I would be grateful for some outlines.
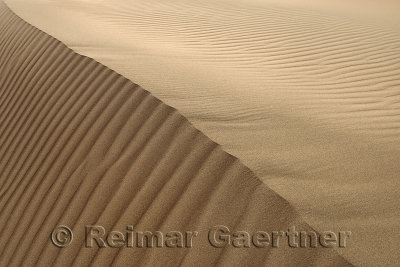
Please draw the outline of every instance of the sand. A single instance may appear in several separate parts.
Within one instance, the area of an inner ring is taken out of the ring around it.
[[[138,84],[169,105],[176,109],[196,127],[251,169],[264,184],[285,200],[311,226],[321,232],[327,230],[350,230],[354,233],[347,249],[336,250],[348,261],[359,266],[379,266],[396,265],[400,259],[398,237],[395,230],[400,219],[399,205],[400,189],[400,122],[399,118],[400,76],[400,20],[396,14],[400,7],[397,1],[271,1],[208,1],[178,0],[167,3],[159,0],[141,1],[70,1],[6,0],[7,5],[26,21],[60,40],[77,53],[90,57]],[[214,188],[204,184],[204,190]],[[241,176],[240,182],[249,183]]]
[[[205,231],[215,225],[225,224],[232,230],[284,230],[292,224],[305,231],[313,231],[294,210],[292,206],[261,182],[250,170],[195,128],[176,110],[165,104],[137,85],[92,59],[77,54],[60,42],[23,21],[10,11],[4,4],[0,2],[0,104],[1,147],[0,212],[0,266],[68,266],[73,264],[79,266],[138,265],[149,266],[215,264],[229,265],[270,263],[275,265],[316,262],[327,265],[332,264],[349,265],[335,250],[320,247],[295,250],[284,246],[277,248],[222,249],[212,247],[203,233],[191,248],[180,249],[164,248],[127,248],[113,249],[84,248],[84,227],[88,225],[100,225],[108,230],[123,230],[128,224],[138,231],[157,231],[186,230]],[[69,225],[76,235],[70,247],[61,249],[50,243],[49,236],[56,225]]]

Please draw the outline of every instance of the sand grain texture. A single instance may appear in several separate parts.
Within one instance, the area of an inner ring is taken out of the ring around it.
[[[138,84],[165,103],[176,109],[198,129],[247,166],[270,188],[290,203],[308,224],[319,231],[351,230],[353,234],[348,247],[337,251],[353,264],[363,266],[394,266],[400,261],[400,237],[396,230],[400,218],[400,68],[400,2],[395,0],[341,0],[337,1],[319,0],[206,0],[200,1],[182,0],[5,0],[9,8],[24,20],[61,41],[77,53],[90,57]]]
[[[110,265],[123,266],[141,264],[145,266],[168,266],[181,264],[187,266],[218,264],[225,266],[244,265],[290,265],[346,266],[351,265],[332,249],[291,249],[283,247],[278,249],[217,249],[210,246],[204,233],[199,238],[192,249],[88,249],[83,247],[84,226],[98,224],[109,230],[117,230],[127,225],[134,225],[136,230],[191,230],[204,231],[217,224],[229,225],[233,229],[280,230],[292,225],[308,230],[313,230],[299,216],[290,204],[270,189],[236,158],[223,151],[219,146],[195,128],[176,110],[168,106],[134,83],[92,59],[77,54],[62,43],[20,19],[0,2],[0,220],[0,266],[63,266]],[[69,248],[60,249],[50,244],[49,235],[53,228],[61,224],[70,226],[76,235],[74,241]]]
[[[251,169],[264,183],[288,201],[308,223],[318,230],[351,230],[353,234],[350,246],[339,252],[352,263],[363,266],[396,266],[400,260],[399,234],[395,230],[400,220],[399,200],[400,196],[400,32],[399,1],[354,0],[344,1],[310,0],[281,1],[275,0],[170,0],[67,0],[5,0],[9,7],[26,21],[62,41],[76,52],[91,57],[140,85],[167,104],[177,109],[196,127]]]

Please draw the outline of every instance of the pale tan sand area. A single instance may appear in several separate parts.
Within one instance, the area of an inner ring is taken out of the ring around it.
[[[352,266],[334,250],[322,246],[291,249],[282,239],[280,247],[273,247],[275,240],[263,247],[237,248],[232,246],[227,248],[215,247],[209,242],[207,232],[215,226],[226,224],[232,232],[243,230],[254,232],[284,230],[290,225],[308,233],[318,233],[303,220],[289,203],[269,188],[235,157],[223,151],[221,147],[192,126],[177,110],[165,104],[134,83],[90,58],[75,53],[59,41],[25,22],[0,2],[0,266],[147,266],[244,265],[273,265],[314,264]],[[129,242],[121,247],[108,240],[108,247],[88,246],[84,243],[86,226],[103,227],[108,234],[116,231],[160,231],[167,234],[161,247],[131,247]],[[190,232],[194,243],[179,247],[180,242],[167,236],[179,231]],[[54,230],[67,225],[74,234],[65,248],[65,231],[53,236]]]
[[[309,225],[319,231],[351,230],[353,234],[348,248],[336,250],[353,264],[363,266],[379,266],[396,265],[400,259],[398,237],[395,230],[399,222],[400,172],[400,39],[398,11],[400,7],[398,1],[268,1],[200,1],[186,0],[164,1],[159,0],[141,1],[92,1],[6,0],[7,5],[24,20],[63,42],[76,52],[94,59],[146,89],[160,100],[176,109],[198,129],[247,166],[270,188],[289,203]]]

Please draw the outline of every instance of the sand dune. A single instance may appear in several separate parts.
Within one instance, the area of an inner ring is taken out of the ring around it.
[[[138,84],[169,105],[177,109],[196,127],[251,169],[267,186],[290,203],[308,224],[319,231],[332,230],[349,230],[353,232],[352,245],[337,251],[353,264],[364,266],[379,266],[396,265],[400,259],[398,235],[393,233],[400,219],[399,205],[400,189],[400,67],[400,19],[396,15],[400,7],[398,1],[340,1],[306,0],[287,1],[265,0],[202,1],[184,0],[165,1],[157,0],[115,1],[5,0],[9,7],[26,21],[60,40],[76,52],[94,59]]]
[[[270,264],[279,265],[300,263],[350,265],[333,250],[320,248],[292,249],[288,247],[260,249],[217,249],[209,245],[206,235],[201,235],[193,248],[181,249],[88,249],[83,248],[84,226],[99,224],[108,229],[119,229],[131,224],[138,230],[192,230],[202,231],[219,224],[230,225],[231,229],[278,230],[294,225],[303,230],[312,230],[297,214],[290,204],[264,185],[249,169],[196,129],[176,110],[166,105],[146,91],[129,80],[89,58],[76,54],[59,41],[31,26],[12,13],[4,4],[0,2],[0,171],[0,266],[51,266],[85,265],[106,266],[112,263],[123,266],[141,263],[149,266],[215,264],[230,266],[240,264]],[[59,249],[50,243],[49,235],[54,227],[61,224],[70,226],[77,236],[69,248]]]

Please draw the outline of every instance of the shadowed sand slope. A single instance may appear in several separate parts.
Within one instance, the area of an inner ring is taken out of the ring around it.
[[[225,151],[237,157],[257,175],[267,186],[287,200],[311,226],[320,231],[331,229],[352,230],[352,244],[340,252],[352,263],[365,266],[397,265],[400,260],[399,234],[394,233],[400,219],[400,59],[400,2],[393,0],[341,0],[337,1],[319,0],[167,0],[5,0],[11,9],[29,23],[60,40],[76,52],[91,57],[145,88],[165,103],[177,109],[198,129],[222,146]]]
[[[120,266],[139,264],[151,266],[183,265],[192,266],[219,264],[229,266],[269,264],[276,265],[295,265],[341,266],[350,265],[333,250],[317,248],[291,249],[286,245],[279,248],[220,249],[209,246],[206,231],[214,225],[223,224],[237,230],[284,230],[293,225],[302,230],[312,230],[294,211],[290,204],[268,188],[247,168],[192,126],[182,115],[127,79],[89,58],[78,55],[57,40],[24,22],[10,11],[4,4],[0,2],[0,266],[51,266],[85,265],[104,266],[113,263]],[[201,233],[192,248],[180,249],[159,248],[155,249],[125,248],[92,249],[83,247],[84,225],[102,225],[107,230],[123,230],[128,225],[133,225],[135,230],[164,231],[195,230]],[[49,235],[56,225],[68,225],[76,235],[69,248],[60,249],[51,244]]]

